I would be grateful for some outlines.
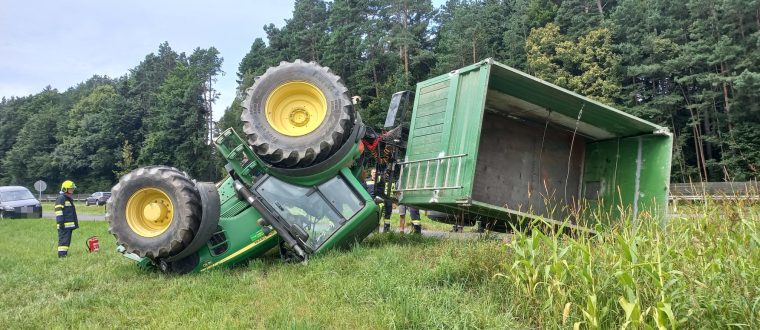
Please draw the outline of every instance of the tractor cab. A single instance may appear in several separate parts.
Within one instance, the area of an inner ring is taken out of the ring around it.
[[[340,174],[320,184],[308,187],[292,184],[269,175],[258,180],[252,189],[261,197],[266,208],[275,218],[284,223],[284,228],[293,236],[304,251],[310,254],[319,250],[366,206],[365,198],[349,182],[350,178]]]

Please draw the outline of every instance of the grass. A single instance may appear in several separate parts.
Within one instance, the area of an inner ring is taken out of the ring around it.
[[[174,328],[186,326],[206,328],[357,328],[482,327],[493,328],[512,324],[518,326],[503,305],[496,303],[496,295],[479,281],[457,280],[457,261],[467,259],[467,255],[482,248],[475,242],[450,242],[423,238],[415,235],[378,234],[349,252],[336,251],[313,259],[307,264],[283,264],[273,258],[256,260],[245,266],[185,276],[176,276],[141,271],[133,263],[114,252],[115,243],[104,222],[84,222],[75,234],[70,256],[60,261],[55,256],[56,237],[50,220],[0,221],[0,233],[8,236],[0,242],[0,281],[4,288],[0,293],[0,328],[55,328],[59,327],[138,328]],[[84,239],[92,235],[99,235],[103,251],[96,254],[85,253]],[[504,252],[497,244],[486,247],[496,253]],[[498,267],[498,261],[491,261],[492,267]]]
[[[82,202],[75,202],[76,210],[79,215],[85,214],[90,215],[105,215],[105,205],[101,206],[93,205],[87,206]],[[46,213],[54,213],[54,202],[42,202],[43,212]]]
[[[539,232],[514,234],[509,243],[484,240],[440,240],[413,235],[381,234],[372,236],[350,251],[334,251],[311,259],[308,264],[282,264],[273,256],[231,269],[219,269],[207,273],[178,276],[142,271],[113,251],[115,243],[104,222],[84,222],[75,234],[70,257],[59,261],[55,256],[56,238],[52,220],[16,220],[0,222],[0,328],[156,328],[160,327],[227,328],[566,328],[608,329],[613,328],[719,328],[760,329],[760,213],[755,206],[713,204],[691,206],[690,218],[673,218],[663,227],[641,218],[637,227],[625,220],[593,237]],[[101,253],[87,254],[83,240],[92,235],[101,237]]]

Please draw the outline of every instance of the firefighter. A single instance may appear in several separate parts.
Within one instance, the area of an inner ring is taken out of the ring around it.
[[[364,183],[365,187],[369,193],[372,198],[375,198],[376,194],[375,192],[376,182],[375,183],[376,175],[376,168],[371,168],[369,177]],[[382,184],[382,179],[380,179],[380,184]]]
[[[78,229],[78,220],[72,197],[73,193],[76,188],[74,182],[70,180],[66,180],[62,184],[60,193],[55,203],[55,211],[58,234],[58,257],[62,258],[67,256],[71,240],[73,230]]]

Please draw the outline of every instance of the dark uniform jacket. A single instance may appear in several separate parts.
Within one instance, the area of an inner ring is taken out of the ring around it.
[[[56,200],[55,204],[55,208],[56,222],[59,229],[69,229],[73,230],[78,228],[78,220],[72,198],[63,193],[60,193]]]

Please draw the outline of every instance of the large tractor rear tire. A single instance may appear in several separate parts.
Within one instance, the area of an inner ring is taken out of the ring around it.
[[[180,252],[192,241],[201,223],[202,211],[201,197],[194,183],[187,174],[174,168],[161,166],[152,166],[137,169],[120,178],[119,183],[112,188],[112,196],[108,201],[106,217],[109,223],[109,231],[115,236],[117,243],[124,246],[127,252],[136,254],[141,257],[160,258],[171,256]]]
[[[281,62],[279,66],[268,69],[263,75],[256,79],[252,87],[247,90],[248,95],[243,104],[244,110],[241,116],[248,142],[261,159],[276,167],[285,168],[303,168],[320,163],[338,150],[350,134],[353,126],[355,116],[353,106],[347,92],[347,88],[340,82],[340,78],[328,69],[313,62],[307,63],[297,59],[294,63]]]

